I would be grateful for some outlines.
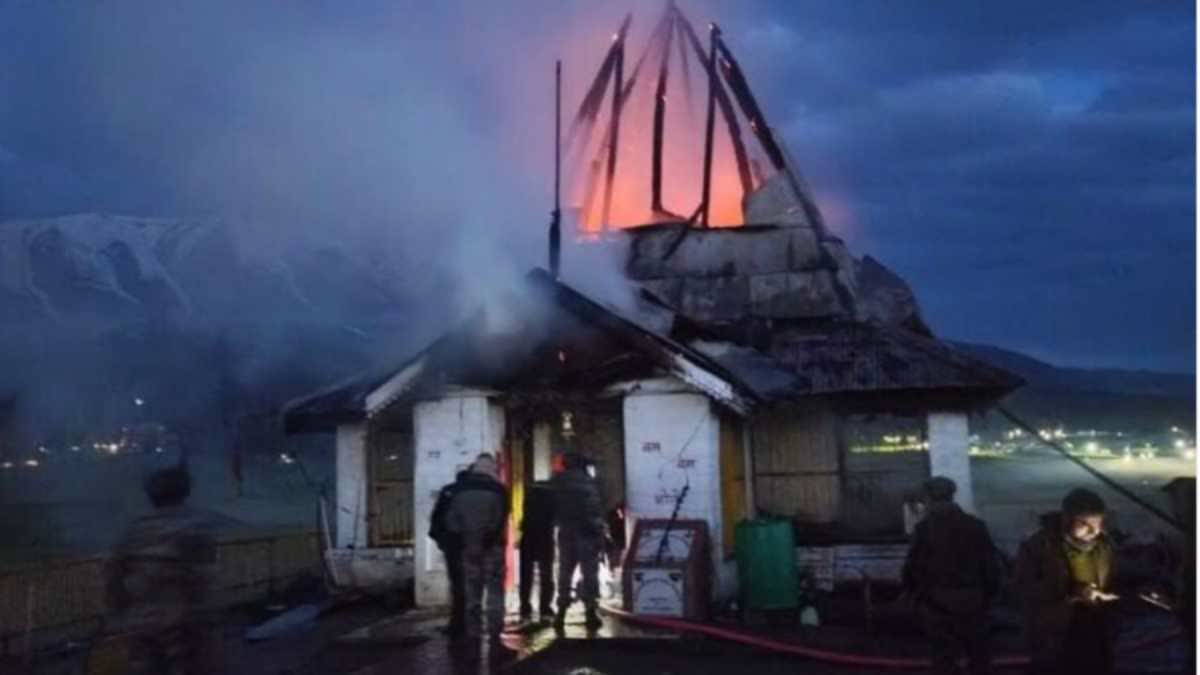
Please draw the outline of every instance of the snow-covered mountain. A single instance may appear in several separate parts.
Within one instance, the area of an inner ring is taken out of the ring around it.
[[[222,415],[241,414],[267,407],[415,347],[446,320],[449,302],[434,302],[442,278],[433,270],[398,267],[406,252],[378,248],[359,251],[337,241],[316,243],[287,235],[250,237],[228,221],[157,219],[88,214],[0,223],[0,455],[6,444],[34,442],[61,432],[94,433],[146,417],[213,428]],[[133,400],[150,400],[144,410],[134,409]]]
[[[280,247],[239,245],[234,223],[217,220],[174,220],[84,214],[71,216],[0,223],[0,321],[9,324],[47,319],[69,322],[73,319],[162,319],[184,323],[258,319],[302,320],[311,318],[356,332],[368,332],[372,324],[411,310],[415,302],[412,291],[384,267],[367,263],[344,246],[332,243],[305,247],[289,244],[286,251]]]

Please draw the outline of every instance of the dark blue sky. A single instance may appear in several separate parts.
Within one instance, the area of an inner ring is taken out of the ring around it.
[[[910,281],[934,330],[946,337],[997,344],[1063,364],[1189,370],[1195,367],[1195,11],[1193,2],[929,2],[841,1],[707,3],[680,1],[695,23],[716,19],[833,223],[857,255],[873,254]],[[387,242],[420,275],[500,257],[538,259],[548,203],[548,76],[554,56],[567,58],[568,100],[572,104],[624,9],[611,3],[553,2],[359,3],[212,2],[190,3],[8,0],[0,12],[0,219],[93,210],[160,215],[222,214],[314,235]],[[636,25],[651,23],[659,4],[639,3]]]

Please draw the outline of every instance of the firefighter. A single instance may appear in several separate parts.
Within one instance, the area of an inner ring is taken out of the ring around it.
[[[106,592],[110,614],[105,621],[105,633],[121,636],[127,647],[128,661],[121,672],[171,675],[214,672],[217,668],[219,627],[214,595],[216,563],[216,545],[209,519],[184,505],[192,489],[188,470],[183,466],[155,471],[144,482],[144,489],[154,508],[153,512],[134,521],[122,535],[105,569]]]
[[[1118,597],[1110,592],[1115,570],[1114,549],[1104,531],[1105,503],[1095,492],[1080,488],[1070,491],[1062,501],[1061,511],[1044,515],[1041,529],[1021,544],[1018,556],[1015,582],[1022,599],[1034,673],[1086,673],[1090,675],[1104,675],[1113,671],[1113,634],[1109,604]]]
[[[532,615],[531,599],[534,571],[536,567],[539,592],[539,617],[543,622],[552,619],[554,615],[553,601],[554,595],[553,565],[554,561],[554,496],[547,482],[541,481],[532,484],[525,496],[521,526],[519,582],[520,613],[522,621],[528,621]]]
[[[564,627],[566,613],[572,601],[572,581],[576,567],[581,570],[582,586],[578,599],[585,605],[586,617],[585,624],[589,632],[599,628],[602,623],[598,614],[599,572],[599,561],[605,541],[605,526],[602,495],[599,482],[587,472],[587,460],[579,454],[569,453],[564,458],[564,470],[551,480],[554,496],[555,521],[558,528],[557,538],[559,569],[558,589],[559,595],[555,627],[560,633]]]
[[[446,517],[452,499],[467,477],[468,472],[464,470],[457,473],[455,481],[447,484],[440,489],[431,517],[428,535],[436,543],[444,558],[451,598],[451,613],[449,624],[442,630],[453,639],[462,637],[464,630],[464,600],[462,582],[462,553],[459,538],[448,530]]]
[[[483,452],[472,465],[453,495],[447,508],[446,525],[449,532],[458,538],[461,545],[462,562],[461,577],[464,606],[464,635],[473,649],[479,642],[486,635],[492,657],[502,657],[512,654],[500,641],[505,611],[504,598],[505,550],[509,501],[506,489],[499,481],[497,463],[492,455]]]
[[[915,527],[912,544],[903,567],[903,583],[912,597],[919,622],[931,642],[935,673],[956,673],[958,657],[966,655],[972,674],[990,673],[990,657],[987,609],[999,586],[999,567],[994,545],[985,524],[979,519],[966,513],[952,500],[957,487],[950,478],[935,475],[923,485],[924,517]]]

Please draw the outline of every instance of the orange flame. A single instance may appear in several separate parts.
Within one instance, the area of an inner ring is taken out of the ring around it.
[[[579,236],[590,240],[606,229],[616,229],[688,219],[701,203],[708,84],[704,68],[691,65],[690,97],[683,94],[685,72],[674,59],[670,67],[668,94],[662,97],[665,104],[662,165],[662,206],[668,213],[655,213],[652,207],[652,161],[657,58],[651,57],[622,109],[608,223],[604,222],[605,180],[611,118],[611,82],[604,106],[589,139],[583,139],[567,161],[567,208],[574,211]],[[710,193],[709,226],[732,227],[743,225],[743,190],[738,173],[734,149],[726,124],[718,109],[714,127],[714,145]],[[754,167],[769,166],[759,150],[749,124],[740,120],[741,136]],[[762,177],[755,173],[751,190],[761,184]],[[626,52],[627,64],[637,56]]]

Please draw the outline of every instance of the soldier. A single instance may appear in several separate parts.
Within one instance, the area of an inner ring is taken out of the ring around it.
[[[203,516],[185,506],[191,487],[190,475],[184,467],[157,470],[146,479],[144,488],[155,510],[133,522],[120,539],[106,567],[106,589],[110,613],[105,626],[106,633],[126,635],[130,662],[124,672],[164,674],[207,673],[216,671],[218,626],[212,604],[216,562],[216,543]]]
[[[564,458],[564,471],[555,476],[551,481],[555,497],[555,520],[558,528],[559,596],[555,626],[561,632],[564,626],[566,613],[572,601],[572,582],[575,569],[579,566],[582,576],[582,591],[580,595],[586,610],[586,627],[593,631],[602,624],[597,612],[599,560],[605,539],[605,527],[602,495],[598,481],[588,474],[586,458],[570,452]]]
[[[1063,500],[1061,511],[1044,515],[1041,529],[1020,545],[1016,572],[1016,586],[1021,594],[1032,661],[1032,673],[1075,672],[1102,675],[1113,672],[1113,647],[1111,617],[1107,605],[1118,597],[1110,592],[1115,570],[1114,550],[1104,532],[1105,504],[1095,492],[1080,488],[1071,491]]]
[[[475,647],[485,632],[490,645],[489,652],[494,658],[511,654],[500,641],[504,617],[504,590],[503,585],[505,568],[504,551],[506,542],[509,501],[505,487],[498,481],[498,467],[492,455],[483,453],[472,465],[451,498],[446,515],[446,529],[461,541],[462,563],[462,583],[465,614],[464,634]],[[486,617],[483,609],[486,594]]]
[[[451,615],[448,625],[442,630],[453,639],[461,637],[464,631],[464,600],[462,584],[462,564],[461,543],[457,537],[447,529],[446,515],[452,499],[469,473],[465,470],[457,473],[455,481],[443,486],[439,492],[431,516],[428,536],[435,542],[443,554],[446,565],[447,577],[451,598]]]
[[[925,516],[915,527],[912,544],[903,569],[903,584],[913,597],[917,616],[932,644],[934,671],[938,673],[958,673],[957,660],[965,653],[972,673],[979,674],[990,672],[990,657],[987,609],[999,586],[999,571],[995,548],[985,524],[979,519],[966,513],[952,501],[957,486],[951,479],[935,475],[924,484]]]
[[[530,486],[525,498],[521,527],[519,584],[520,612],[523,621],[529,620],[532,615],[531,599],[534,571],[536,566],[539,588],[539,618],[545,622],[554,616],[553,602],[554,590],[553,572],[554,554],[554,496],[547,482],[536,482]]]

